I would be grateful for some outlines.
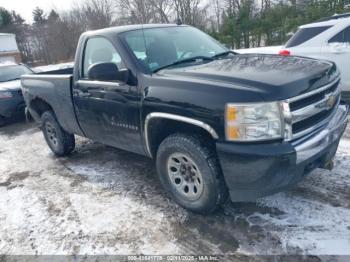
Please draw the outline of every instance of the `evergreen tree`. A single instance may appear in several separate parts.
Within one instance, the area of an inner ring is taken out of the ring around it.
[[[57,22],[55,21],[59,20],[59,15],[55,10],[51,10],[51,11],[47,19],[49,22]]]
[[[0,7],[0,30],[5,30],[5,28],[11,25],[13,21],[12,22],[12,17],[10,12],[4,8],[2,7]]]
[[[35,24],[41,24],[45,22],[46,21],[46,17],[44,13],[43,9],[42,9],[38,7],[37,7],[33,10],[32,15],[33,13],[33,19]]]
[[[21,25],[24,24],[25,20],[20,14],[18,14],[14,11],[13,10],[11,14],[13,22],[13,23],[17,25]]]

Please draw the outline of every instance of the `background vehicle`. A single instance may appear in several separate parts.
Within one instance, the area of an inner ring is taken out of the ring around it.
[[[16,40],[16,36],[13,34],[4,33],[0,33],[0,63],[10,62],[15,63],[21,63],[21,54],[20,54]]]
[[[207,35],[193,27],[172,25],[133,25],[106,29],[84,33],[79,40],[74,68],[43,74],[22,76],[23,92],[28,109],[35,120],[41,123],[45,139],[52,151],[59,156],[68,155],[75,147],[74,133],[105,144],[154,158],[162,185],[180,205],[196,212],[209,212],[225,201],[229,192],[232,201],[250,201],[292,186],[317,167],[330,167],[341,136],[347,124],[347,106],[340,105],[339,72],[334,63],[319,61],[314,59],[273,55],[236,55]]]
[[[0,64],[0,126],[4,124],[7,118],[8,118],[20,115],[24,115],[24,111],[25,105],[21,89],[21,84],[20,79],[21,75],[26,74],[31,74],[32,72],[29,68],[24,65],[20,64]]]
[[[350,14],[344,14],[342,15],[335,15],[331,17],[325,18],[313,23],[301,26],[291,39],[287,42],[285,46],[280,46],[246,49],[236,50],[240,53],[263,53],[289,55],[305,56],[314,58],[327,60],[335,62],[342,74],[342,98],[350,103]]]

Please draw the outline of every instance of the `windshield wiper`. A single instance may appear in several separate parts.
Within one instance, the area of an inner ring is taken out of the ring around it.
[[[237,53],[231,50],[227,51],[224,52],[220,53],[219,53],[211,57],[211,58],[216,59],[221,57],[226,56],[230,54],[232,54],[236,55]]]
[[[215,59],[211,57],[201,56],[194,56],[196,57],[186,58],[188,59],[179,60],[168,65],[162,66],[158,68],[153,71],[155,73],[163,69],[178,65],[185,63],[194,62],[198,61],[196,60],[208,61],[212,61]]]

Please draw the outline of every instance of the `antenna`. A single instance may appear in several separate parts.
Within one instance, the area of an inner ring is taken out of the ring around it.
[[[179,12],[178,8],[179,8],[177,4],[176,6],[176,14],[177,18],[176,19],[176,24],[179,25],[177,26],[182,25],[182,21],[179,16]]]
[[[145,34],[144,30],[144,26],[142,23],[142,30],[143,38],[145,49],[145,51],[147,63],[149,66],[149,58],[147,54],[148,52],[148,48]]]
[[[141,0],[142,8],[144,10],[141,10],[142,22],[142,24],[145,24],[146,22],[146,16],[145,11],[146,13],[146,8],[145,1],[143,0]]]

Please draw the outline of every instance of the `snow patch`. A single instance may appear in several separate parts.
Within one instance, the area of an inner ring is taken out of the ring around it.
[[[74,66],[74,62],[70,62],[66,63],[54,64],[48,65],[35,67],[34,70],[37,72],[44,72],[58,70],[62,69],[71,68]]]
[[[269,228],[280,238],[284,249],[284,253],[288,253],[292,250],[299,250],[303,254],[332,255],[350,255],[350,210],[347,202],[350,198],[348,189],[350,184],[350,141],[346,139],[341,140],[336,160],[340,166],[336,167],[333,172],[328,171],[316,170],[292,192],[284,192],[261,199],[257,202],[258,206],[273,208],[282,212],[282,214],[276,215],[272,213],[255,213],[247,217],[251,225],[257,225]],[[341,203],[334,206],[313,197],[313,190],[317,190],[316,192],[327,199],[337,195],[337,191],[341,185],[346,185],[345,191],[344,195],[346,199],[340,199],[341,193],[337,199]],[[311,194],[306,194],[300,195],[298,191],[302,189]],[[342,207],[342,202],[347,207]]]

